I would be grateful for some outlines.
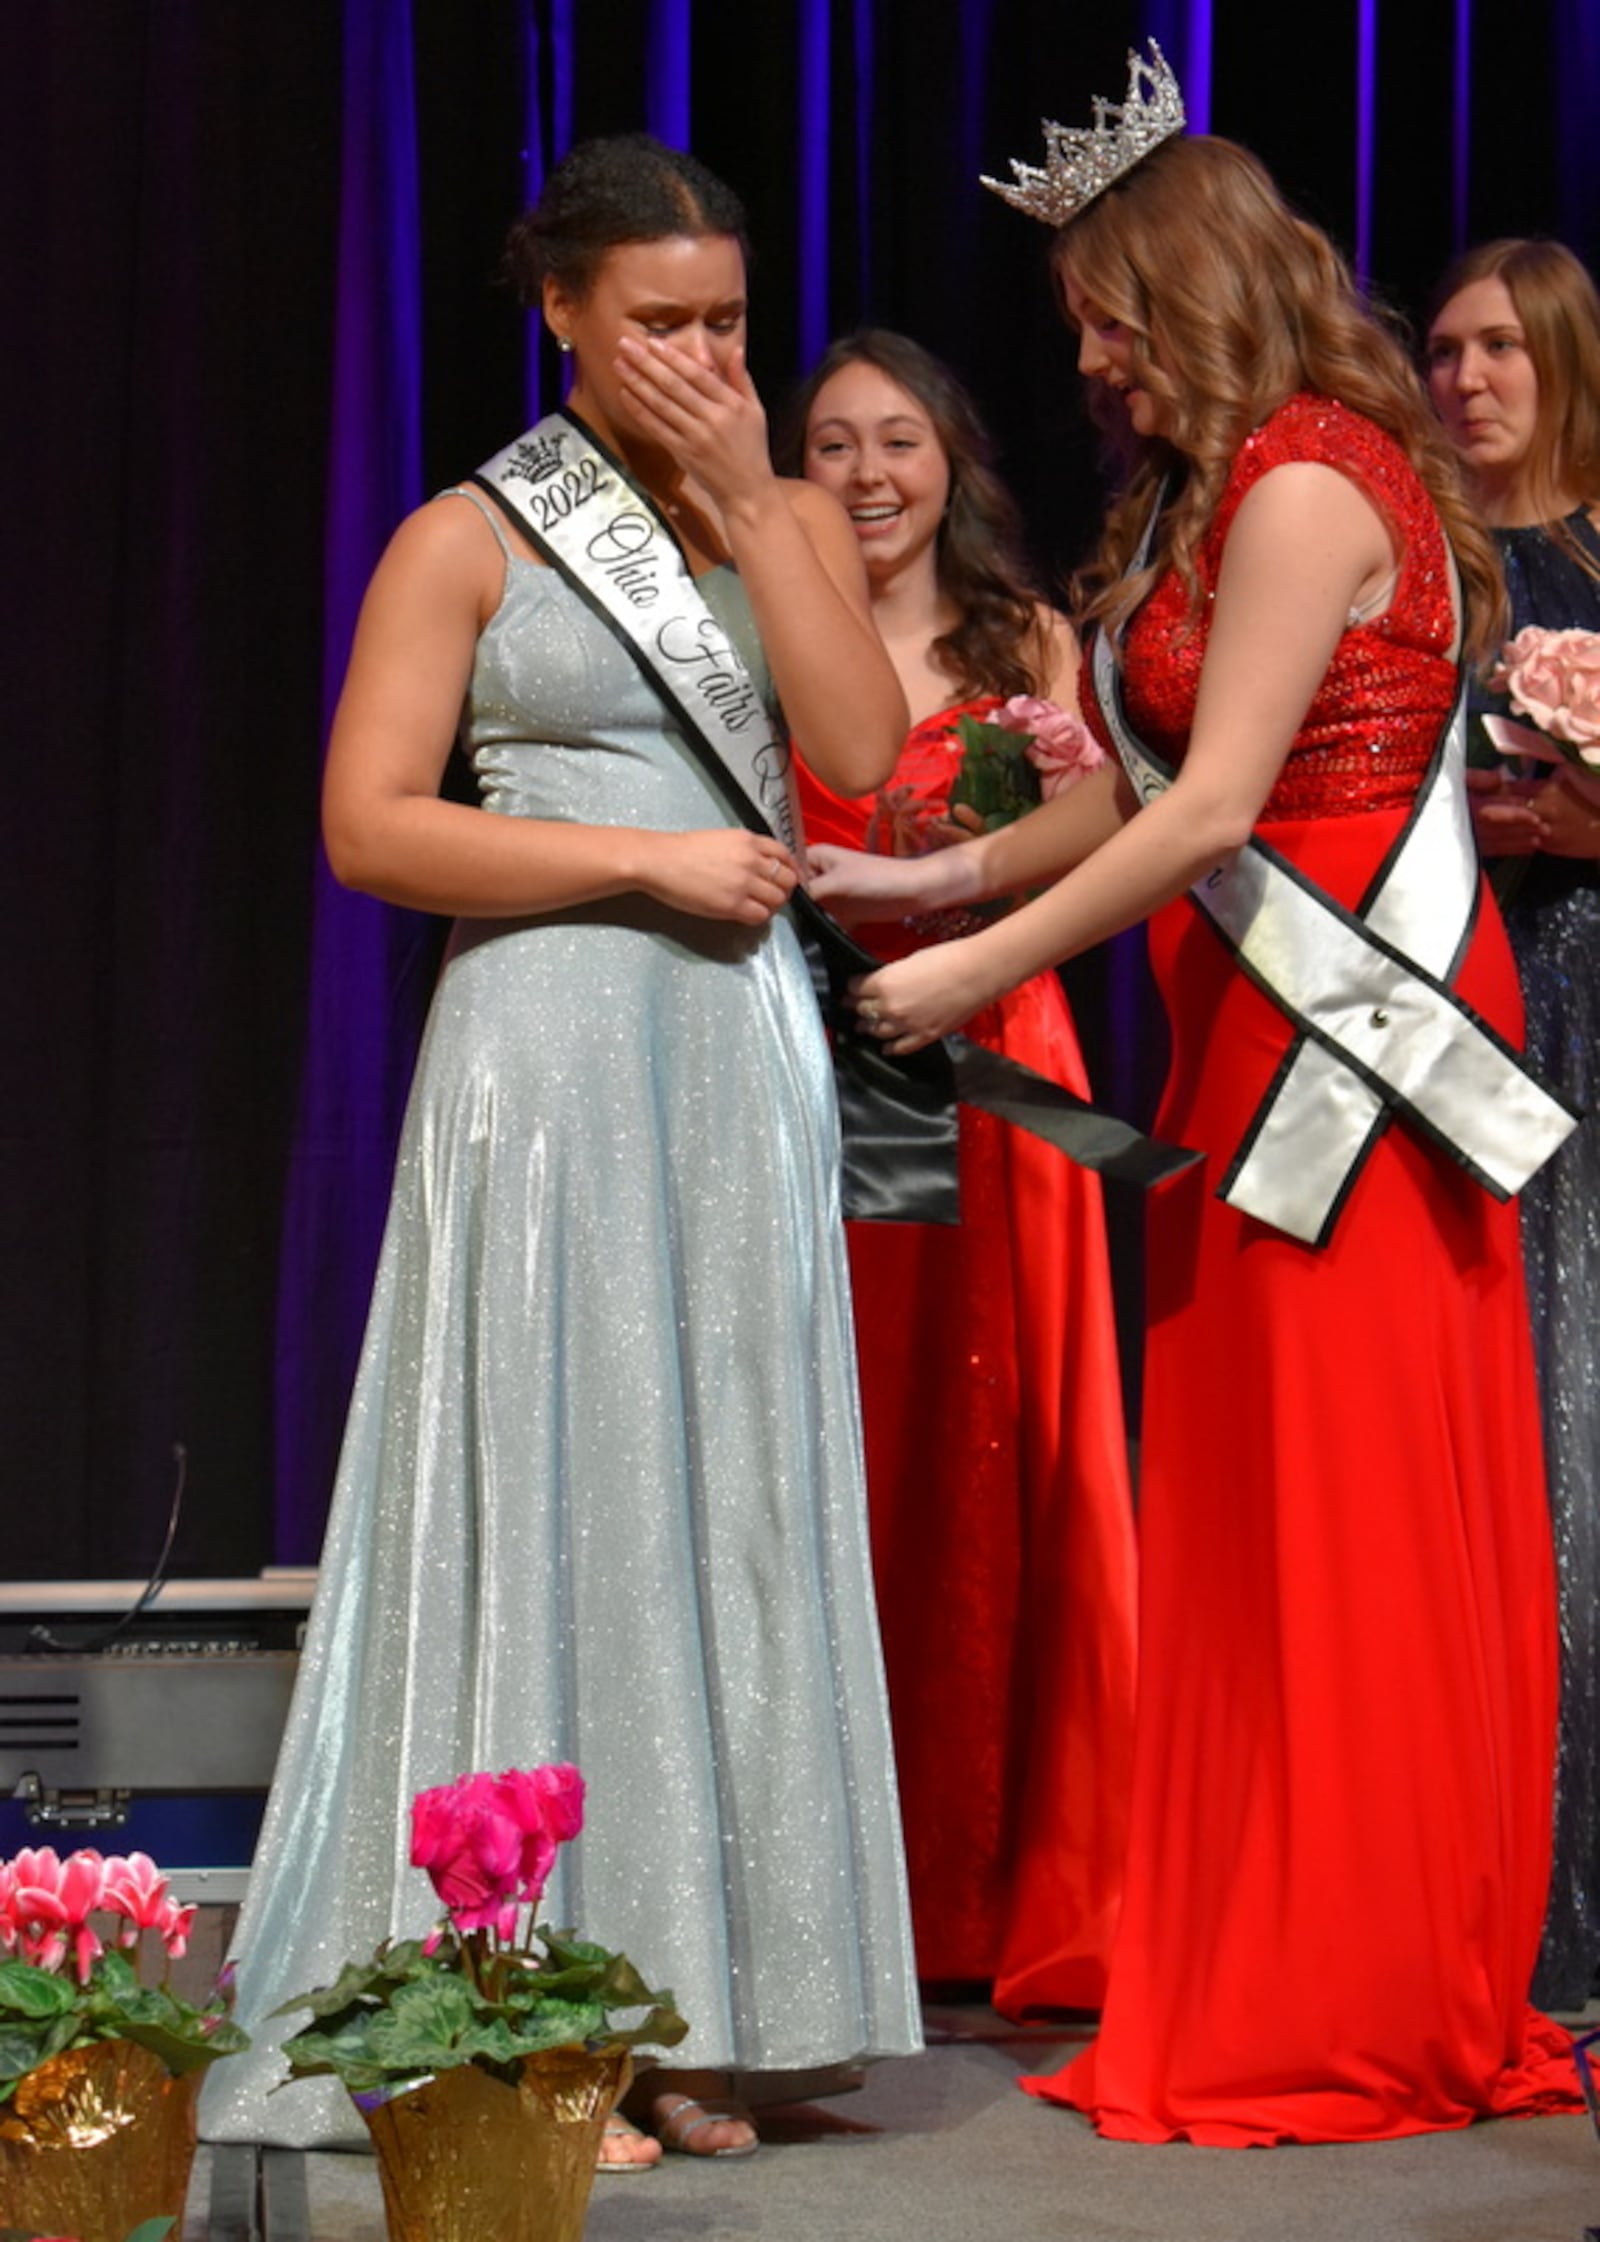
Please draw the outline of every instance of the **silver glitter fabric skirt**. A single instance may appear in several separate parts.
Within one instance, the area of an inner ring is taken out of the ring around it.
[[[1552,1891],[1533,1997],[1543,2006],[1572,2010],[1588,2000],[1600,1963],[1600,888],[1587,884],[1555,897],[1513,904],[1506,917],[1525,991],[1529,1056],[1589,1115],[1564,1148],[1522,1194],[1523,1236],[1539,1372],[1560,1599],[1561,1703]]]

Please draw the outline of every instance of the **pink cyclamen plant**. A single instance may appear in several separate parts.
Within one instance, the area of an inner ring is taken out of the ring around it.
[[[533,1920],[560,1846],[582,1830],[584,1784],[575,1766],[559,1762],[526,1770],[471,1774],[413,1796],[411,1864],[426,1871],[447,1913],[427,1939],[383,1940],[369,1963],[346,1963],[334,1984],[294,1997],[279,2013],[309,2007],[313,2023],[284,2040],[284,2053],[295,2076],[336,2075],[364,2107],[439,2071],[473,2064],[514,2085],[526,2057],[558,2046],[619,2053],[638,2044],[673,2045],[687,2032],[669,1991],[650,1988],[626,1956]]]
[[[57,2055],[105,2040],[128,2040],[149,2048],[176,2077],[249,2045],[248,2038],[230,2019],[231,1989],[224,1984],[202,2007],[173,1990],[164,1971],[160,1983],[146,1983],[140,1972],[150,1950],[140,1944],[147,1934],[169,1963],[184,1956],[195,1911],[173,1900],[168,1880],[142,1852],[108,1858],[87,1847],[62,1858],[50,1847],[24,1849],[0,1864],[0,2106],[10,2101],[22,2079]]]

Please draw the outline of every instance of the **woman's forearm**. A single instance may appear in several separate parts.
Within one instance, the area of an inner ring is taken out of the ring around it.
[[[768,491],[725,513],[732,555],[744,585],[790,731],[813,769],[835,792],[852,796],[871,791],[890,778],[909,727],[904,694],[862,598],[859,607],[841,588],[831,568],[860,570],[853,533],[841,514],[839,532],[849,545],[826,543],[831,569],[814,539],[829,540],[831,525],[805,524],[795,510],[796,487],[775,481]],[[825,495],[800,485],[799,504],[812,514]]]
[[[953,900],[974,901],[1015,894],[1058,878],[1081,863],[1118,833],[1136,807],[1131,789],[1116,766],[1108,765],[1023,817],[965,845],[971,852],[971,892]]]
[[[640,885],[641,843],[652,838],[626,829],[574,825],[502,815],[439,799],[401,796],[363,805],[358,814],[344,816],[332,806],[325,820],[325,842],[331,867],[342,885],[408,907],[452,916],[499,917],[552,909],[599,899]]]
[[[998,993],[1090,948],[1148,917],[1230,858],[1248,835],[1227,806],[1185,802],[1171,791],[1113,830],[1103,843],[1046,891],[968,939],[985,983]],[[997,842],[1021,830],[1020,824],[990,838]]]
[[[465,918],[511,918],[572,908],[632,891],[688,912],[759,927],[785,903],[796,882],[797,868],[780,843],[737,826],[681,832],[577,824],[504,815],[430,798],[401,796],[373,804],[347,822],[335,808],[326,819],[325,833],[330,863],[341,883],[387,901],[430,912]]]

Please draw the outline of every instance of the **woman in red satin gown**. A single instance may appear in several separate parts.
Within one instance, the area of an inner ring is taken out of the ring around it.
[[[875,1567],[893,1720],[920,1975],[926,1980],[993,1980],[1001,2008],[1099,2006],[1119,1893],[1131,1768],[1135,1610],[1131,1510],[1100,1184],[1048,1146],[986,1113],[961,1113],[961,1225],[849,1225]],[[840,497],[856,523],[877,618],[916,719],[889,786],[874,797],[847,800],[802,768],[801,799],[808,841],[892,851],[934,846],[962,758],[958,717],[988,717],[1013,693],[1076,703],[1077,645],[1064,619],[1035,600],[1021,565],[1012,503],[987,464],[987,441],[971,404],[947,370],[908,338],[871,330],[834,346],[809,381],[796,413],[795,466]],[[973,1035],[1083,1095],[1088,1085],[1060,979],[1047,971],[1024,981],[969,1023]],[[857,923],[856,934],[880,958],[900,957],[977,921]]]
[[[1449,546],[1460,564],[1467,643],[1486,644],[1496,619],[1493,565],[1398,347],[1367,315],[1329,243],[1288,211],[1255,159],[1224,141],[1168,137],[1058,234],[1055,268],[1083,370],[1130,456],[1131,478],[1084,585],[1088,615],[1118,637],[1127,714],[1176,775],[1141,808],[1126,780],[1099,775],[1007,831],[876,877],[877,909],[953,907],[1066,870],[1047,893],[973,936],[866,978],[858,1001],[892,1046],[915,1049],[1023,975],[1147,915],[1175,1047],[1159,1132],[1202,1150],[1205,1164],[1158,1193],[1152,1217],[1141,1515],[1141,1670],[1126,1890],[1099,2039],[1057,2076],[1024,2082],[1120,2139],[1228,2144],[1379,2139],[1577,2103],[1568,2039],[1526,2003],[1547,1882],[1554,1705],[1553,1583],[1516,1215],[1396,1115],[1380,1131],[1320,1245],[1238,1211],[1217,1194],[1292,1038],[1286,1012],[1245,974],[1194,898],[1254,833],[1325,897],[1358,906],[1405,823],[1455,692],[1457,640]],[[1514,1044],[1521,1006],[1503,927],[1485,894],[1467,931],[1455,992]],[[860,875],[825,858],[818,891],[859,896]],[[1138,535],[1159,502],[1153,547],[1141,563]]]

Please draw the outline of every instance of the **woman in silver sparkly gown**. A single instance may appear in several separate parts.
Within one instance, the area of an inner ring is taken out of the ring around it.
[[[328,2080],[266,2096],[282,2069],[269,2010],[391,1934],[425,1930],[437,1905],[407,1856],[412,1793],[469,1771],[570,1759],[588,1778],[587,1824],[547,1897],[547,1916],[626,1950],[691,2020],[676,2073],[652,2073],[635,2115],[670,2148],[727,2156],[755,2147],[747,2115],[704,2110],[725,2071],[788,2070],[916,2049],[919,2023],[869,1569],[830,1065],[806,965],[784,908],[798,873],[787,849],[738,825],[634,660],[568,581],[473,490],[444,494],[402,524],[369,591],[330,748],[324,823],[334,870],[351,886],[458,918],[421,1053],[298,1688],[236,1946],[252,2055],[220,2068],[204,2112],[210,2136],[310,2144],[362,2137]],[[671,526],[700,591],[830,783],[855,793],[886,780],[905,729],[904,701],[872,627],[853,531],[831,497],[772,476],[761,409],[745,372],[743,211],[694,160],[634,135],[574,149],[512,238],[512,268],[576,364],[570,409],[625,465]],[[482,807],[441,801],[437,783],[460,718]],[[656,2141],[621,2130],[604,2152],[616,2164],[653,2161]]]
[[[1543,2006],[1577,2010],[1591,1996],[1600,1964],[1600,1350],[1600,810],[1547,770],[1537,779],[1482,773],[1475,809],[1482,848],[1499,861],[1496,878],[1526,1000],[1528,1058],[1589,1117],[1522,1194],[1524,1248],[1539,1367],[1560,1593],[1562,1699],[1552,1891],[1533,1997]],[[1505,564],[1513,633],[1528,625],[1600,631],[1600,298],[1580,262],[1556,242],[1504,240],[1467,252],[1441,281],[1428,334],[1428,377],[1436,409],[1455,443]]]

